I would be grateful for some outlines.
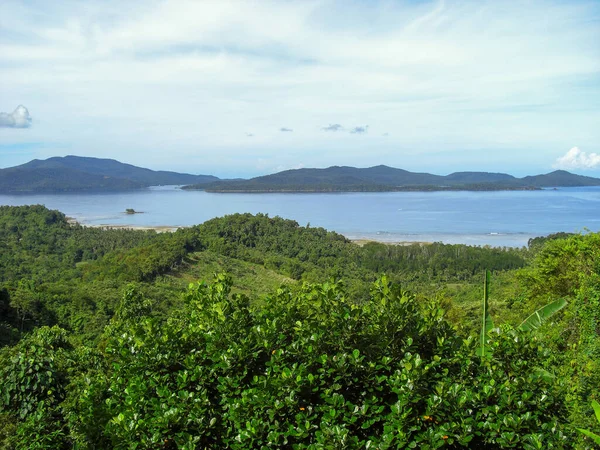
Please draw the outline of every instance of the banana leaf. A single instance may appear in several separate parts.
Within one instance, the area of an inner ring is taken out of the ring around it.
[[[541,325],[553,315],[565,307],[567,304],[566,300],[562,299],[558,299],[544,306],[536,311],[532,314],[519,325],[518,329],[523,330],[530,331],[538,329]]]
[[[578,431],[590,438],[597,444],[600,445],[600,435],[595,434],[590,431],[579,428],[577,428]]]
[[[598,435],[588,430],[580,429],[582,428],[577,428],[578,431],[590,438],[597,444],[600,445],[600,435]],[[599,423],[600,423],[600,404],[596,401],[592,401],[592,406],[594,410],[595,414],[595,415]]]
[[[488,298],[489,294],[489,289],[490,273],[487,269],[485,273],[484,284],[483,311],[482,318],[482,325],[480,337],[480,345],[479,352],[480,356],[484,356],[490,352],[489,347],[487,344],[488,340],[488,333],[494,328],[494,324],[491,316],[489,312]]]

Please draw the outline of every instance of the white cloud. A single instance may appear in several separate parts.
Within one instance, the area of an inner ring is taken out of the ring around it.
[[[565,155],[558,158],[554,164],[553,167],[557,169],[594,169],[600,167],[600,155],[596,153],[587,153],[581,150],[577,147],[572,147]]]
[[[0,112],[0,128],[27,128],[31,126],[32,119],[27,108],[20,104],[12,113],[6,113]]]

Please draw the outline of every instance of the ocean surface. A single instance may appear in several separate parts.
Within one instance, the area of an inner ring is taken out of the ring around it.
[[[85,225],[171,226],[176,227],[199,224],[212,218],[234,213],[261,213],[295,220],[300,224],[321,227],[338,232],[352,239],[370,239],[385,242],[419,241],[519,247],[527,245],[528,239],[560,231],[571,232],[600,231],[600,187],[546,189],[539,191],[337,193],[299,194],[223,194],[181,190],[172,185],[119,193],[100,194],[0,195],[0,205],[17,205],[42,204],[51,209],[57,209]],[[132,215],[124,214],[127,207],[144,213]]]

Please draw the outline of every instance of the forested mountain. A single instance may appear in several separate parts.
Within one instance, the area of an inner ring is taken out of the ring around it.
[[[0,448],[234,448],[568,448],[587,449],[593,446],[576,428],[597,431],[591,406],[600,391],[600,234],[558,235],[532,240],[529,249],[500,249],[438,244],[398,246],[371,243],[361,247],[332,232],[265,215],[235,214],[171,233],[90,228],[69,224],[63,214],[40,206],[0,207],[0,348]],[[520,326],[533,311],[542,311],[535,317],[549,317],[547,303],[561,299],[568,303],[562,311],[530,328]],[[482,334],[482,279],[486,268],[492,271],[488,309]]]
[[[61,192],[99,190],[99,191],[132,189],[155,185],[164,185],[201,184],[218,180],[218,178],[210,175],[195,175],[164,171],[155,171],[126,164],[110,159],[73,156],[47,158],[46,160],[34,160],[22,165],[5,169],[0,169],[0,192]]]
[[[224,180],[207,184],[186,186],[185,189],[201,189],[213,192],[301,192],[352,191],[391,191],[414,190],[492,190],[533,189],[545,187],[584,186],[600,185],[600,179],[576,175],[563,171],[558,171],[545,175],[532,176],[519,179],[507,174],[482,172],[458,172],[443,176],[426,173],[416,173],[381,165],[368,168],[341,167],[335,166],[323,169],[313,169],[309,168],[288,170],[270,175],[262,176],[246,180]]]
[[[521,179],[521,182],[528,185],[539,187],[563,187],[586,186],[598,186],[600,180],[596,178],[577,175],[571,173],[563,170],[558,170],[547,174],[534,176],[528,176]]]
[[[443,176],[426,173],[416,173],[383,165],[366,168],[332,166],[325,169],[300,169],[288,170],[247,180],[242,179],[222,180],[210,175],[196,175],[164,171],[155,171],[108,159],[72,156],[30,161],[22,165],[0,170],[0,192],[8,193],[49,192],[115,191],[133,189],[156,185],[185,185],[184,189],[196,189],[217,192],[358,192],[421,190],[492,190],[537,189],[547,187],[600,186],[600,179],[572,174],[565,171],[556,171],[548,174],[518,178],[502,173],[474,172],[458,172]]]
[[[27,193],[105,191],[117,191],[144,187],[141,183],[130,180],[88,173],[68,168],[32,168],[28,169],[12,168],[0,169],[0,193]]]

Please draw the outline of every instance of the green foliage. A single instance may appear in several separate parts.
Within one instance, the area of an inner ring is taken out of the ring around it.
[[[0,448],[364,448],[585,448],[590,443],[574,429],[594,430],[590,402],[597,401],[600,383],[600,238],[594,234],[558,237],[527,251],[442,245],[387,246],[380,244],[355,245],[335,233],[264,215],[233,215],[170,234],[94,229],[70,225],[62,214],[35,206],[0,209],[0,338],[5,346],[0,352]],[[493,268],[492,301],[481,316],[481,284],[473,278],[485,266]],[[484,334],[488,351],[481,355],[477,333],[490,316],[509,323]],[[180,291],[191,281],[226,268],[237,281],[220,274],[212,285],[193,283],[181,297]],[[560,309],[544,327],[533,326]],[[537,311],[519,327],[523,317],[533,309]]]
[[[600,445],[600,435],[594,433],[588,430],[583,430],[585,429],[578,428],[578,431],[590,438],[597,444]],[[597,421],[600,423],[600,405],[597,401],[592,401],[592,406],[594,410]]]
[[[71,347],[68,343],[65,329],[41,327],[13,348],[4,350],[0,355],[0,413],[7,413],[17,419],[15,434],[7,437],[6,442],[18,449],[35,448],[62,448],[64,444],[64,421],[59,406],[65,396],[68,373],[71,364],[68,357]]]
[[[107,440],[113,448],[172,446],[184,448],[259,448],[265,446],[300,448],[398,448],[438,448],[446,445],[479,448],[484,446],[536,448],[535,442],[543,442],[545,448],[561,448],[567,443],[561,418],[565,411],[553,386],[539,377],[534,369],[545,357],[542,343],[522,332],[512,331],[493,338],[489,343],[495,351],[480,364],[475,340],[462,340],[443,318],[444,313],[434,301],[419,305],[413,296],[394,287],[384,277],[373,285],[370,301],[359,306],[349,301],[340,282],[306,286],[297,294],[283,288],[267,299],[259,310],[252,307],[247,297],[230,293],[231,280],[220,274],[212,285],[193,284],[185,295],[188,308],[165,324],[148,317],[135,322],[123,333],[113,335],[106,349],[110,367],[104,380],[96,379],[74,408],[82,408],[78,439],[90,443]],[[103,436],[85,434],[85,430],[104,430]]]
[[[528,247],[531,251],[536,252],[542,249],[545,244],[549,241],[559,239],[563,239],[568,238],[574,235],[574,233],[560,232],[556,233],[553,233],[546,236],[541,236],[528,239]]]
[[[16,283],[24,277],[35,284],[77,276],[76,263],[95,260],[116,249],[128,249],[153,240],[157,237],[156,233],[130,230],[105,230],[69,224],[65,216],[57,211],[51,211],[40,205],[15,207],[0,206],[0,238],[3,248],[0,258],[0,282]]]
[[[489,295],[490,273],[487,269],[484,276],[484,294],[483,301],[482,322],[480,334],[480,345],[479,352],[482,357],[489,353],[490,349],[488,345],[489,334],[494,328],[494,324],[489,309]],[[522,331],[532,331],[536,330],[545,322],[555,314],[566,306],[567,302],[563,299],[558,299],[537,310],[523,321],[517,328]]]
[[[597,257],[600,250],[600,234],[590,233],[586,235],[574,235],[570,237],[549,240],[543,248],[538,251],[531,267],[521,272],[521,277],[530,297],[539,298],[550,295],[560,297],[572,296],[582,281],[594,273],[598,272],[599,261]]]
[[[577,428],[588,429],[592,428],[590,401],[599,400],[600,383],[600,235],[593,233],[582,235],[575,235],[551,240],[537,252],[530,267],[521,271],[519,275],[522,284],[526,287],[531,305],[543,304],[549,299],[564,298],[569,304],[559,316],[560,320],[553,325],[545,328],[546,340],[552,348],[552,362],[547,366],[553,368],[558,376],[567,381],[564,394],[567,401],[570,423]],[[585,449],[586,444],[579,440],[578,445]]]
[[[88,228],[70,224],[61,212],[48,210],[41,205],[10,207],[0,206],[0,308],[0,345],[14,343],[22,333],[44,325],[49,326],[57,324],[67,329],[87,332],[100,334],[108,320],[101,320],[118,296],[119,286],[94,283],[93,290],[79,282],[84,275],[107,254],[112,254],[119,249],[128,250],[157,240],[161,237],[153,232]],[[104,295],[108,288],[115,297],[106,301]]]
[[[23,418],[36,409],[37,405],[42,401],[51,404],[57,403],[63,396],[61,380],[57,379],[57,364],[60,364],[60,358],[56,355],[68,348],[65,331],[55,327],[51,328],[44,327],[38,329],[35,333],[23,341],[17,346],[7,351],[2,355],[3,363],[0,369],[0,378],[3,382],[2,387],[2,410],[16,413],[19,417]]]
[[[158,301],[157,309],[165,313],[176,303],[176,292],[184,284],[169,276],[189,278],[193,272],[200,276],[228,268],[214,258],[198,271],[198,265],[207,259],[197,255],[218,255],[245,267],[235,278],[247,282],[241,290],[254,296],[267,290],[257,287],[267,283],[269,290],[276,287],[272,282],[262,283],[263,277],[314,282],[323,282],[330,278],[345,278],[350,296],[357,301],[368,299],[368,285],[375,279],[378,272],[387,272],[390,277],[414,288],[427,285],[432,279],[468,281],[483,263],[496,271],[524,265],[523,255],[517,251],[442,245],[396,247],[374,244],[358,247],[339,235],[320,228],[300,227],[296,222],[262,215],[239,214],[209,221],[199,226],[170,233],[98,229],[69,224],[64,215],[40,206],[0,208],[0,240],[7,251],[0,253],[0,327],[5,331],[1,336],[2,343],[14,343],[21,334],[40,326],[58,325],[74,333],[84,342],[96,340],[114,312],[121,289],[130,282],[136,282]],[[259,276],[249,276],[253,271]]]

